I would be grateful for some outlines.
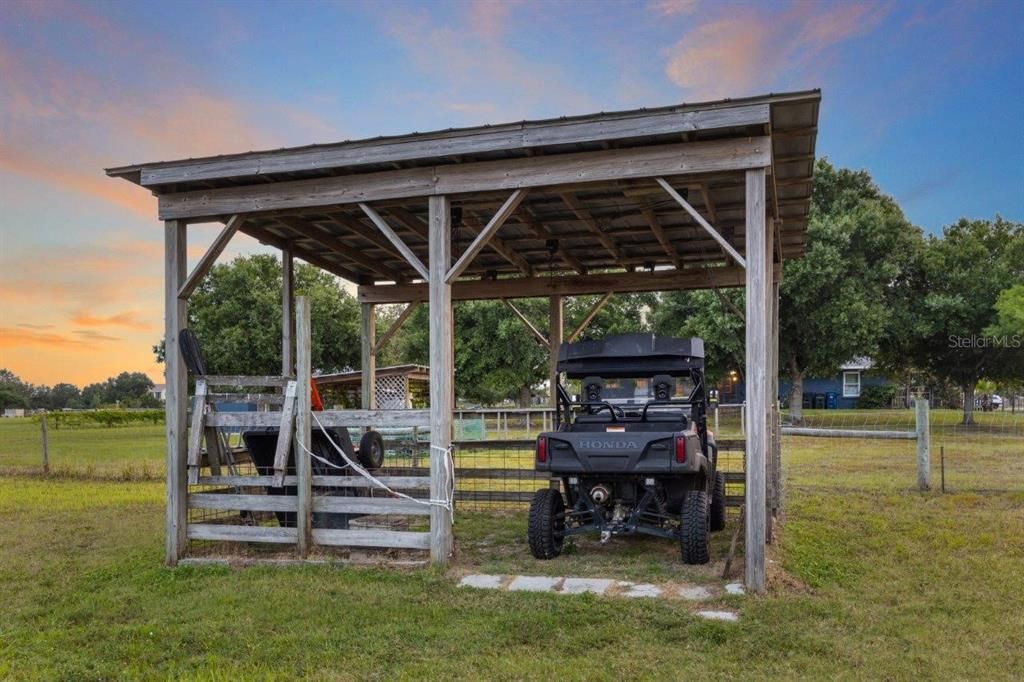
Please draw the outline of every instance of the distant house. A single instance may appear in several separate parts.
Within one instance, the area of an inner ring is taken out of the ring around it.
[[[870,358],[859,357],[842,364],[835,373],[829,376],[813,377],[805,377],[803,384],[803,407],[810,409],[848,409],[857,408],[860,397],[866,387],[876,385],[883,385],[891,383],[887,377],[871,373],[873,363]],[[728,401],[723,398],[723,402],[743,402],[745,395],[745,387],[743,382],[738,382]],[[784,381],[780,376],[779,391],[779,400],[786,404],[789,399],[791,381]]]
[[[24,417],[26,412],[24,408],[4,408],[2,415],[5,418]]]
[[[156,384],[149,391],[152,396],[161,401],[166,401],[166,384]]]

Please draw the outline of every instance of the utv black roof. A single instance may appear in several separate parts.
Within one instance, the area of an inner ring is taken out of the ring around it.
[[[704,369],[704,349],[702,339],[694,337],[687,339],[668,337],[658,337],[653,334],[626,334],[606,337],[600,340],[565,343],[560,347],[557,369],[572,378],[581,378],[587,376],[613,377],[650,376],[665,374],[674,376],[687,375],[692,371]]]

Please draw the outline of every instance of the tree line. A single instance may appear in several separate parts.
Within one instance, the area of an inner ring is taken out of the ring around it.
[[[44,409],[54,411],[66,409],[93,409],[116,406],[135,408],[153,408],[162,406],[162,402],[151,393],[155,383],[143,372],[123,372],[102,382],[92,383],[81,389],[71,383],[58,383],[53,386],[35,385],[24,381],[8,369],[0,369],[0,408]]]

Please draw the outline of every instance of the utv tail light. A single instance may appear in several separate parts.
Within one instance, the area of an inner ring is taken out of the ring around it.
[[[684,436],[677,436],[675,440],[675,446],[674,450],[675,454],[675,461],[681,464],[686,462],[686,442]]]
[[[543,463],[547,462],[548,456],[548,443],[546,437],[539,437],[537,441],[536,450],[536,458],[538,462]]]

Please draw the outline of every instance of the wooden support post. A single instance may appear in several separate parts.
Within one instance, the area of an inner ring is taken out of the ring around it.
[[[768,447],[767,428],[768,396],[768,341],[767,299],[770,289],[766,274],[765,169],[746,171],[746,376],[748,417],[746,421],[745,504],[745,581],[748,592],[763,593],[765,589],[766,477],[765,459]]]
[[[765,479],[766,491],[765,501],[766,525],[766,543],[771,544],[774,540],[775,461],[774,453],[777,393],[774,380],[775,372],[773,324],[775,299],[774,294],[774,221],[768,221],[766,226],[764,255],[765,269],[765,293],[764,297],[765,313],[766,359],[765,377],[766,409],[765,419],[766,425]]]
[[[295,298],[294,253],[290,244],[282,250],[282,376],[289,377],[295,375]]]
[[[445,499],[450,484],[447,456],[451,443],[454,400],[453,381],[454,376],[452,287],[446,280],[451,259],[451,206],[448,196],[432,196],[429,200],[429,318],[430,392],[431,426],[430,441],[430,499]],[[446,566],[453,549],[452,518],[450,511],[433,505],[430,509],[430,538],[431,560],[435,565]]]
[[[179,347],[179,331],[187,325],[187,301],[178,297],[178,292],[185,281],[187,262],[187,235],[185,221],[170,220],[165,222],[165,376],[166,390],[165,413],[167,502],[166,515],[165,562],[171,566],[175,566],[183,554],[186,542],[187,504],[187,484],[186,480],[188,387],[186,369]]]
[[[361,307],[361,405],[362,409],[376,409],[376,305],[364,303]]]
[[[311,336],[309,299],[303,295],[296,299],[296,341],[297,339],[295,442],[293,449],[297,482],[297,509],[296,522],[298,541],[297,550],[299,557],[304,558],[308,555],[311,544],[312,494],[312,462],[308,452],[311,447]]]
[[[773,272],[772,298],[773,302],[771,323],[772,327],[771,338],[771,362],[772,404],[774,408],[773,421],[772,456],[774,463],[772,474],[774,478],[772,506],[773,512],[777,514],[782,507],[783,492],[782,488],[781,453],[781,415],[779,397],[779,325],[780,307],[779,279]]]
[[[549,332],[548,336],[549,354],[549,382],[550,404],[553,407],[557,406],[557,383],[558,375],[557,368],[558,354],[562,342],[564,329],[563,308],[563,300],[561,296],[554,295],[549,298]]]
[[[42,451],[42,465],[43,473],[45,474],[49,472],[49,459],[48,436],[47,413],[44,411],[41,415],[41,429]]]
[[[926,491],[930,489],[930,444],[929,421],[929,400],[917,397],[916,404],[916,431],[917,453],[917,478],[919,490]]]

